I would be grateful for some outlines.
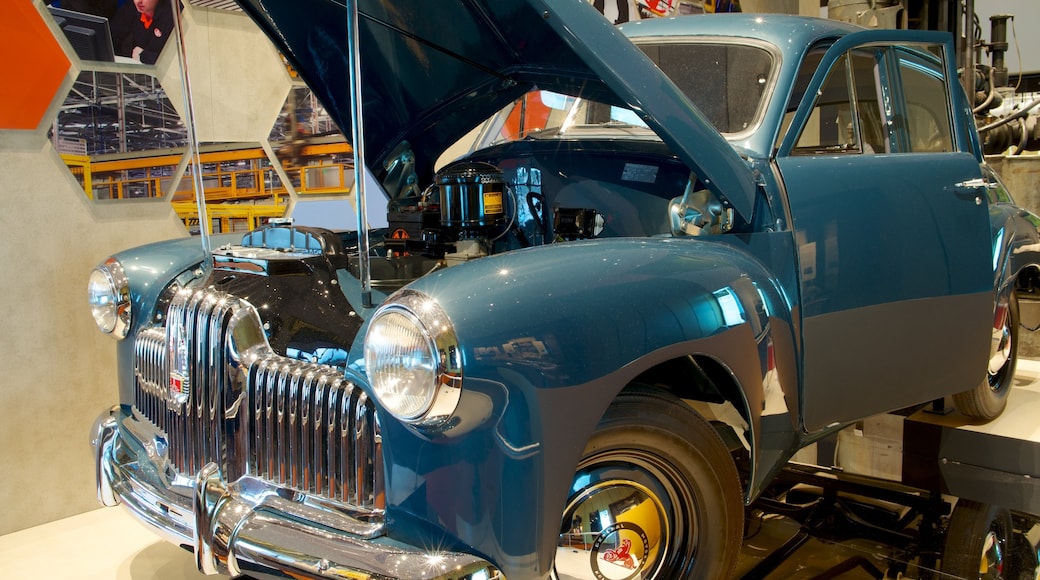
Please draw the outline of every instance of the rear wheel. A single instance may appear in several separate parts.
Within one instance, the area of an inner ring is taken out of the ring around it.
[[[991,350],[986,379],[973,389],[953,395],[953,400],[958,410],[963,414],[971,417],[988,421],[998,417],[1006,406],[1008,396],[1013,384],[1018,354],[1018,336],[1019,318],[1017,297],[1013,290],[1007,297],[1000,299],[997,306],[992,334]]]
[[[555,565],[559,580],[614,580],[696,578],[726,578],[731,573],[741,546],[743,507],[739,478],[731,456],[712,426],[681,401],[658,390],[642,388],[624,391],[607,411],[587,445],[577,469],[568,504],[563,515]]]
[[[994,505],[961,499],[957,502],[951,517],[946,536],[941,565],[941,571],[954,577],[972,580],[993,580],[1010,578],[1009,549],[1013,531],[1012,519],[1009,510]]]

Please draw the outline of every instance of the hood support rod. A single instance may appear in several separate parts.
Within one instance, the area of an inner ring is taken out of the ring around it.
[[[354,169],[354,191],[357,217],[359,264],[359,275],[361,286],[362,308],[369,308],[373,307],[371,284],[371,275],[369,257],[369,233],[366,204],[366,174],[364,162],[364,133],[362,111],[361,61],[358,28],[358,0],[346,0],[347,30],[351,112],[351,126]]]
[[[196,129],[196,120],[193,97],[189,77],[187,56],[181,12],[178,0],[170,0],[173,13],[177,40],[177,54],[181,75],[181,88],[184,100],[186,126],[188,134],[188,144],[189,164],[192,169],[192,177],[195,195],[196,209],[198,216],[200,241],[205,254],[203,265],[204,269],[209,269],[212,261],[210,234],[210,230],[212,226],[208,216],[206,204],[206,195],[202,177],[203,169],[200,154],[200,146]]]

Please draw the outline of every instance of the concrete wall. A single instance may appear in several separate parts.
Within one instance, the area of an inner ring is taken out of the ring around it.
[[[86,280],[93,266],[118,249],[160,239],[186,235],[182,226],[167,202],[105,204],[90,203],[48,141],[41,135],[28,138],[0,133],[0,190],[3,194],[3,209],[0,213],[0,318],[4,326],[0,351],[0,465],[5,467],[0,483],[0,535],[95,508],[94,471],[87,439],[93,419],[105,408],[117,402],[114,381],[114,342],[99,332],[86,305]]]
[[[0,130],[0,321],[4,321],[0,342],[0,422],[0,535],[97,508],[92,457],[87,439],[95,417],[116,401],[114,341],[98,331],[86,305],[86,281],[92,268],[115,251],[154,241],[184,236],[186,232],[170,205],[162,200],[90,202],[47,139],[46,131],[81,65],[74,57],[72,67],[46,118],[36,131]],[[200,95],[195,107],[205,107],[202,139],[213,141],[265,138],[289,89],[289,77],[277,53],[244,14],[212,11],[190,6],[186,6],[186,46],[201,73],[192,76],[193,90]],[[180,108],[179,82],[168,82],[174,52],[167,47],[157,66],[144,71],[157,75]]]

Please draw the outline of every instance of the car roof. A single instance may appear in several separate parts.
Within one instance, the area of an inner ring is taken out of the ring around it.
[[[810,46],[823,39],[840,37],[850,33],[865,30],[859,26],[834,20],[777,14],[726,13],[722,14],[706,14],[643,20],[626,23],[618,28],[629,38],[640,38],[650,36],[681,36],[686,35],[736,37],[750,38],[765,41],[787,51]]]

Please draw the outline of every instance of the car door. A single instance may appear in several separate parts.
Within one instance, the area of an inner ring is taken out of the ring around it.
[[[981,168],[960,109],[948,56],[952,53],[948,41],[921,32],[921,42],[899,46],[872,31],[848,36],[804,63],[820,70],[800,72],[799,78],[809,79],[804,100],[792,114],[775,160],[787,193],[798,249],[803,354],[801,412],[804,428],[809,431],[922,402],[974,387],[984,377],[993,307],[992,263],[986,193],[980,187]]]

